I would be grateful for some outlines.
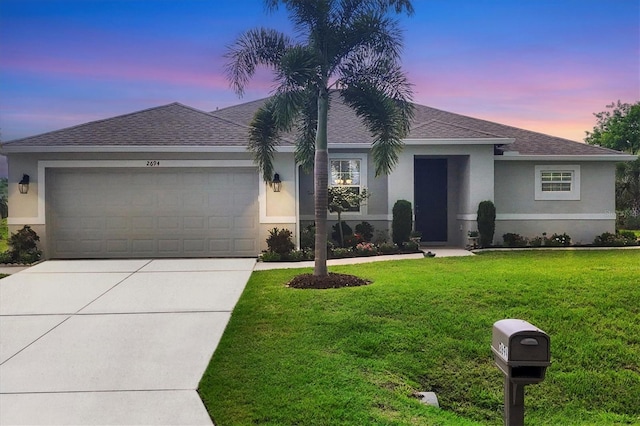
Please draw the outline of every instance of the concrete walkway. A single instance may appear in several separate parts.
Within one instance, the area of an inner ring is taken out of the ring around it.
[[[255,264],[254,259],[195,259],[187,260],[47,261],[0,280],[0,425],[35,424],[169,425],[212,424],[196,389]]]

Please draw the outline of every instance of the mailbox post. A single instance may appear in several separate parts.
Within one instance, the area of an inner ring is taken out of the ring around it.
[[[550,364],[550,338],[546,333],[526,321],[517,319],[504,319],[494,323],[492,337],[492,350],[495,362],[504,375],[504,403],[505,407],[504,420],[505,426],[524,426],[524,385],[538,383],[544,380],[546,369]]]

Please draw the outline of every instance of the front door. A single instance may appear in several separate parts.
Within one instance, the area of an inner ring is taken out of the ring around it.
[[[414,158],[414,167],[415,230],[422,233],[422,241],[429,242],[447,242],[447,159],[436,159]]]

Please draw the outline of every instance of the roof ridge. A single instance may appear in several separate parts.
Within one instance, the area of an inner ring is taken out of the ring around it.
[[[245,102],[239,104],[231,105],[209,112],[214,115],[220,112],[224,112],[230,109],[238,107],[242,105],[248,105],[254,103],[260,102],[264,102],[266,100],[271,98],[273,96],[269,96],[258,99],[255,99],[251,101]]]
[[[499,127],[508,128],[513,130],[526,132],[545,136],[570,142],[577,143],[584,145],[584,143],[577,141],[536,131],[497,122],[486,119],[476,117],[453,112],[429,106],[418,104],[416,104],[417,106],[453,115],[464,118],[491,124]],[[471,128],[466,127],[469,129],[481,132],[482,131]],[[494,136],[505,137],[500,135],[499,135]]]
[[[501,138],[505,138],[505,136],[500,135],[482,130],[476,129],[466,126],[437,119],[433,118],[429,120],[419,124],[414,129],[420,128],[429,124],[435,122],[462,129],[468,130],[473,132],[480,133],[493,137]]]

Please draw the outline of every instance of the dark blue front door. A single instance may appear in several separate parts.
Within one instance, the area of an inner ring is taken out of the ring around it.
[[[447,242],[447,159],[414,158],[414,175],[415,229],[422,233],[422,241],[437,242]]]

